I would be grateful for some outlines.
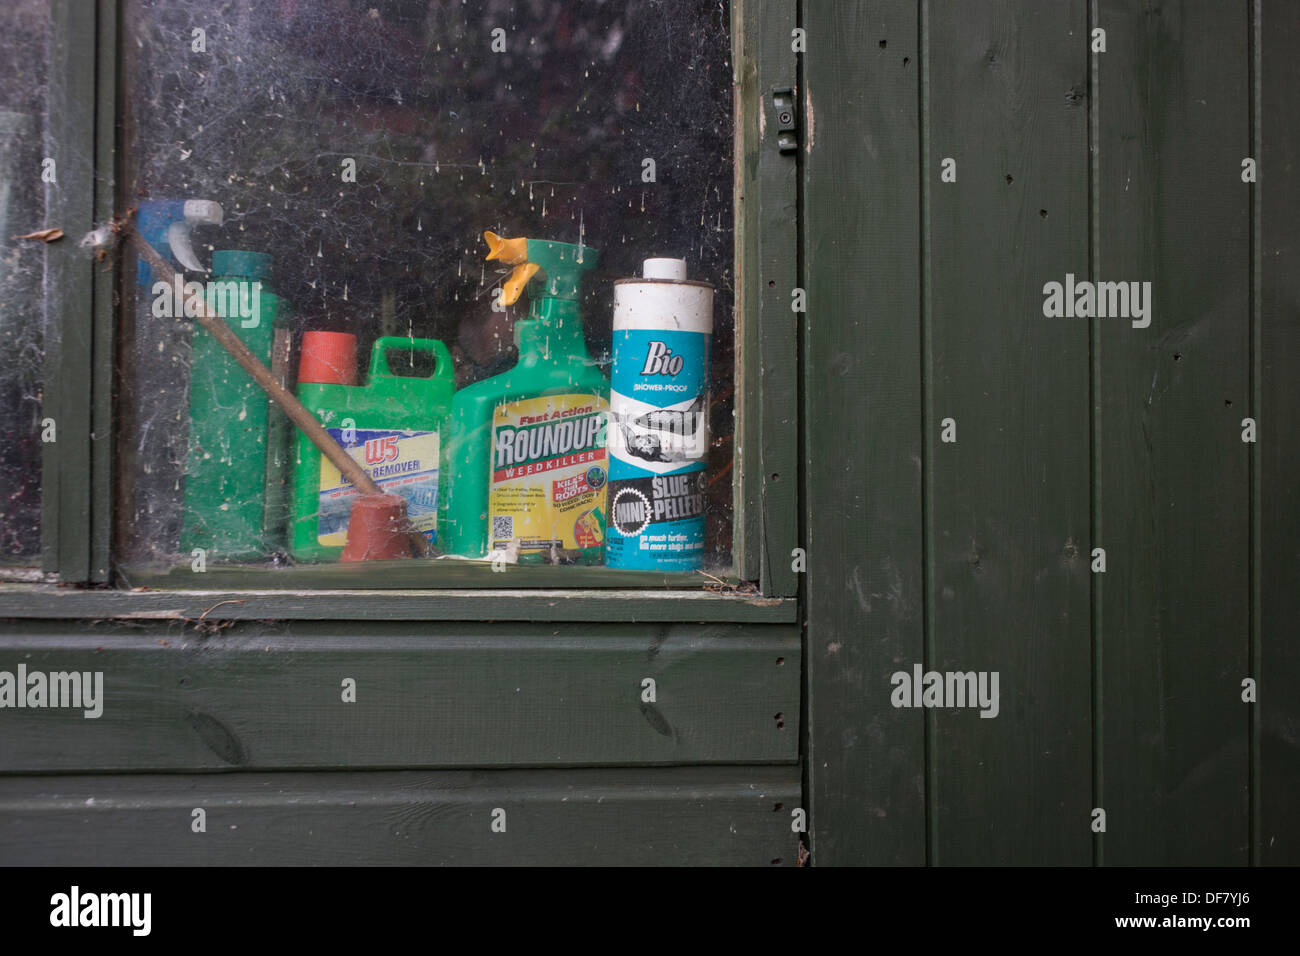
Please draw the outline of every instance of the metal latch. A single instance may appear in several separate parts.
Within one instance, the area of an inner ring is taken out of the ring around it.
[[[774,88],[771,94],[778,149],[783,154],[798,152],[798,127],[795,95],[793,88]]]

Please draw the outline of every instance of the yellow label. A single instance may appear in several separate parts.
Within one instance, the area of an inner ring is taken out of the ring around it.
[[[432,541],[436,541],[439,440],[439,432],[329,428],[329,432],[375,481],[385,493],[395,494],[407,499],[408,516],[414,529],[422,532]],[[356,489],[327,457],[321,456],[319,492],[318,542],[322,545],[342,547],[346,544],[348,520]]]
[[[607,401],[591,394],[567,394],[541,397],[497,405],[493,418],[489,535],[492,549],[503,549],[518,538],[522,554],[595,547],[604,543],[607,484],[606,417]]]

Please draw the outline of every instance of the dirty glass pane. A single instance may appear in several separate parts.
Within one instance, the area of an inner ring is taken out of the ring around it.
[[[8,0],[0,6],[0,250],[0,376],[0,563],[31,563],[40,553],[40,491],[43,294],[45,247],[40,240],[14,238],[44,229],[45,200],[42,176],[43,141],[46,133],[46,105],[48,64],[49,0]]]
[[[411,554],[383,531],[401,516],[440,551],[477,560],[614,566],[653,570],[726,569],[731,563],[734,348],[730,37],[728,4],[716,0],[220,0],[200,6],[179,0],[127,0],[125,7],[126,190],[142,232],[198,285],[178,287],[129,260],[133,291],[125,312],[119,538],[126,568],[202,563],[302,564]],[[383,490],[405,499],[395,515],[381,499],[359,507],[354,484],[272,405],[205,328],[183,313],[199,292]],[[610,375],[623,384],[610,413]]]

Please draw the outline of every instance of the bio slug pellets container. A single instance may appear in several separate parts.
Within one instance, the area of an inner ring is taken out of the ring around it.
[[[685,571],[701,568],[705,544],[704,497],[703,481],[708,444],[707,411],[708,372],[714,289],[707,283],[688,280],[685,260],[656,258],[644,261],[643,278],[615,281],[609,446],[610,459],[609,512],[606,561],[609,567],[661,571]]]

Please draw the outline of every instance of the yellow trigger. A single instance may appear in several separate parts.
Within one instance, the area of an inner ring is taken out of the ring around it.
[[[525,262],[514,269],[510,276],[502,285],[502,294],[499,301],[501,305],[506,306],[513,305],[519,298],[528,282],[541,268],[535,263]]]
[[[506,239],[490,231],[486,231],[483,236],[489,247],[489,252],[485,258],[489,260],[497,259],[508,265],[515,265],[527,261],[527,238]]]

